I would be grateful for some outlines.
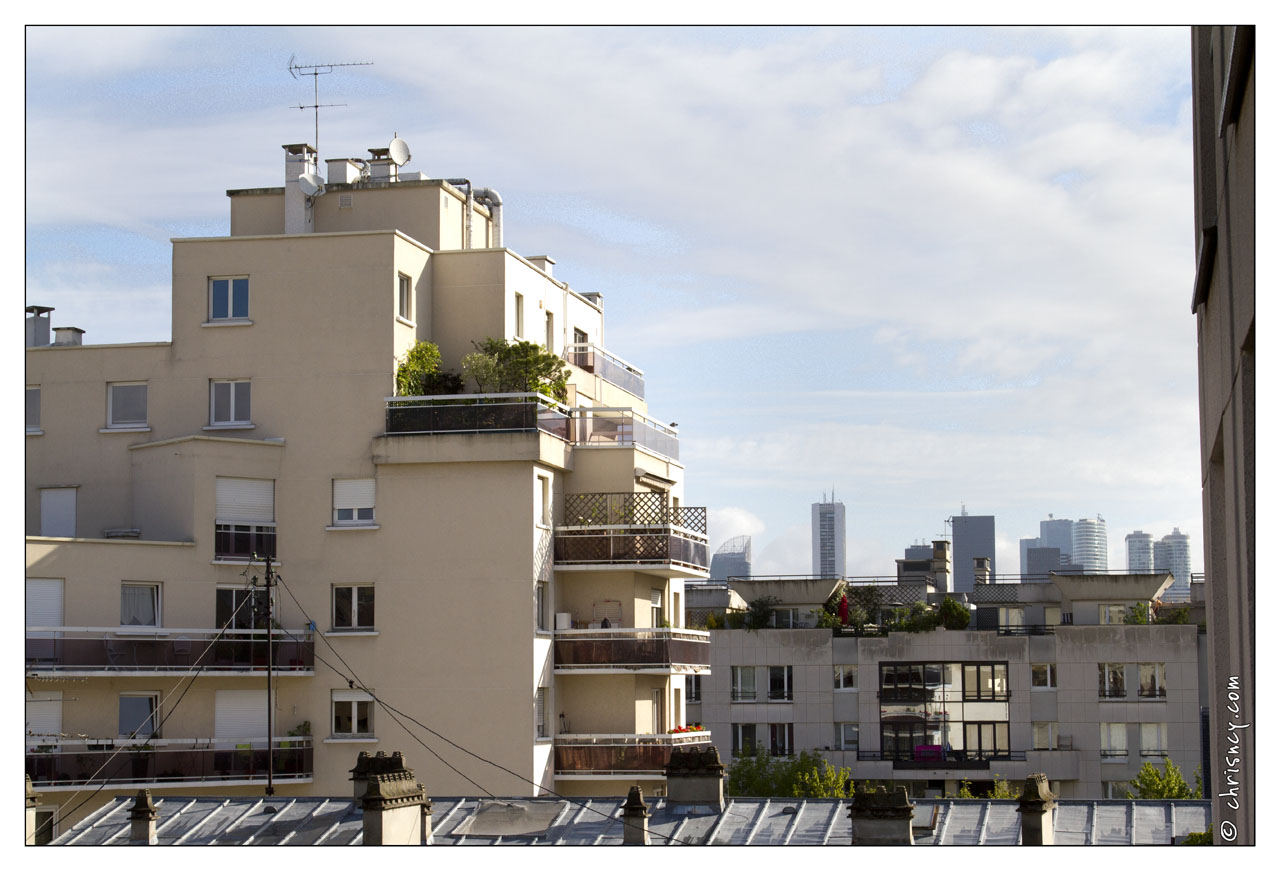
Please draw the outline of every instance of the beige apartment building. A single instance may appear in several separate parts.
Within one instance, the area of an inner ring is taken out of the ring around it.
[[[605,350],[603,298],[555,279],[551,257],[524,257],[502,246],[501,198],[494,190],[404,171],[394,149],[371,149],[372,160],[328,160],[328,184],[321,185],[314,148],[288,144],[283,187],[230,191],[230,236],[173,239],[172,341],[98,346],[33,305],[27,323],[27,770],[60,827],[138,786],[184,794],[261,794],[270,777],[277,794],[344,795],[358,751],[413,750],[418,776],[438,795],[624,795],[631,783],[661,795],[663,767],[673,745],[709,741],[706,735],[671,734],[685,720],[684,676],[708,673],[709,635],[682,628],[684,579],[707,577],[706,509],[684,506],[677,431],[648,417],[642,372]],[[419,340],[438,344],[445,367],[459,372],[462,356],[487,337],[536,341],[564,359],[571,372],[568,403],[530,394],[393,397],[397,364]],[[407,715],[472,753],[466,753],[409,722]],[[268,594],[266,556],[280,579]]]

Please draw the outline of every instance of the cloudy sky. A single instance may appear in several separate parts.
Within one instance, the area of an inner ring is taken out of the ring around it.
[[[1189,34],[1185,29],[897,28],[89,29],[58,27],[26,30],[26,302],[56,306],[55,325],[80,325],[91,343],[169,339],[170,237],[227,233],[227,188],[280,185],[281,143],[314,140],[313,126],[311,82],[291,79],[286,63],[373,61],[321,78],[321,115],[320,158],[359,156],[397,134],[412,145],[411,169],[436,177],[466,176],[503,192],[506,244],[520,253],[553,255],[558,279],[606,296],[606,347],[644,370],[653,416],[680,424],[687,504],[709,506],[713,548],[734,534],[753,534],[757,572],[809,572],[809,505],[832,487],[847,509],[849,574],[889,574],[906,544],[942,536],[953,513],[995,514],[999,573],[1018,571],[1018,538],[1035,535],[1044,516],[1106,518],[1113,568],[1123,565],[1124,534],[1138,528],[1159,536],[1177,526],[1191,535],[1193,572],[1202,570],[1195,327],[1189,307],[1194,269]]]

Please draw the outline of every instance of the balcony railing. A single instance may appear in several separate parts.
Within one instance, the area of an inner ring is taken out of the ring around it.
[[[731,702],[752,702],[757,701],[757,693],[755,689],[731,689]]]
[[[1122,699],[1128,697],[1125,688],[1100,688],[1098,692],[1098,698],[1103,699]]]
[[[124,627],[27,627],[26,650],[27,671],[184,672],[197,665],[206,673],[265,671],[268,664],[268,630],[227,630],[219,639],[218,630],[128,626]],[[289,630],[289,636],[282,637],[282,630],[276,630],[271,645],[273,670],[281,674],[311,674],[314,669],[314,644],[311,632],[304,630]]]
[[[974,750],[947,749],[937,745],[920,745],[909,751],[873,750],[858,750],[858,761],[892,761],[894,769],[989,769],[991,761],[1026,761],[1026,751]]]
[[[644,398],[644,387],[643,372],[594,344],[569,344],[565,351],[565,359],[570,363],[588,372],[592,373],[640,398]]]
[[[1006,625],[997,627],[997,634],[1001,636],[1034,636],[1051,635],[1055,633],[1055,626],[1047,624],[1026,624],[1022,625]]]
[[[678,746],[705,745],[712,743],[710,731],[703,730],[696,732],[654,735],[624,734],[563,734],[554,738],[555,769],[556,775],[602,775],[617,774],[631,776],[641,773],[663,775],[673,748]]]
[[[705,507],[671,507],[665,493],[601,492],[570,494],[565,495],[564,527],[641,526],[677,526],[705,536],[707,530],[707,511]]]
[[[26,753],[26,772],[36,787],[68,787],[106,783],[111,787],[153,784],[161,785],[198,782],[266,780],[268,759],[266,737],[259,739],[121,739],[113,741],[60,740],[54,745],[38,745],[29,737]],[[313,752],[310,737],[274,738],[271,752],[274,781],[309,780],[313,772]]]
[[[710,633],[705,631],[657,628],[558,630],[554,636],[555,666],[558,670],[592,670],[615,669],[692,671],[700,667],[709,669]]]
[[[558,566],[586,565],[677,565],[696,571],[704,572],[708,570],[708,544],[706,538],[674,527],[669,532],[637,532],[633,527],[605,527],[592,529],[573,529],[557,528],[555,532],[554,561]]]

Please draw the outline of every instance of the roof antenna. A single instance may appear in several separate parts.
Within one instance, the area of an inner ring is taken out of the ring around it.
[[[318,120],[318,109],[324,107],[343,107],[348,104],[318,104],[318,76],[326,74],[331,74],[335,68],[343,67],[373,65],[373,62],[332,63],[305,65],[296,63],[296,55],[291,55],[287,68],[291,76],[296,79],[300,76],[313,76],[313,90],[315,103],[308,105],[289,106],[301,110],[313,108],[315,116],[315,146],[318,159],[319,151]]]

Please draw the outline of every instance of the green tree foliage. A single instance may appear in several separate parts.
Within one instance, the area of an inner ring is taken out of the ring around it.
[[[1150,606],[1146,603],[1136,603],[1130,607],[1129,612],[1125,615],[1123,623],[1131,625],[1145,625],[1150,623]]]
[[[1176,624],[1181,625],[1190,623],[1190,609],[1184,606],[1168,610],[1164,613],[1160,613],[1155,622],[1159,624]]]
[[[567,383],[569,371],[560,358],[548,352],[540,345],[527,341],[510,342],[500,339],[488,338],[481,343],[473,343],[477,350],[465,356],[462,362],[464,373],[475,382],[479,393],[507,393],[530,392],[542,393],[563,402],[567,400]]]
[[[907,632],[914,633],[931,631],[937,627],[941,621],[940,615],[929,610],[924,602],[917,601],[912,603],[908,609],[895,609],[887,627],[890,632]]]
[[[452,372],[440,370],[441,356],[438,348],[434,343],[423,341],[414,345],[407,353],[397,368],[395,383],[397,396],[420,396],[444,394],[453,394],[461,392],[463,385],[461,376]]]
[[[771,757],[762,746],[757,745],[754,754],[739,757],[729,765],[726,789],[730,795],[740,796],[816,798],[836,798],[845,796],[845,784],[852,776],[847,766],[837,769],[817,753],[806,751],[792,757]]]
[[[749,602],[745,617],[745,628],[754,631],[764,628],[768,625],[773,609],[782,600],[772,596],[764,596]]]
[[[1196,785],[1194,791],[1184,778],[1179,767],[1166,757],[1163,770],[1158,769],[1150,762],[1144,762],[1136,778],[1129,782],[1133,793],[1137,799],[1197,799],[1202,797],[1203,791],[1201,776],[1198,770],[1195,774]]]
[[[1002,777],[997,774],[993,780],[993,785],[988,793],[982,794],[975,794],[972,788],[972,783],[966,779],[960,781],[958,792],[955,796],[948,795],[949,798],[970,799],[979,798],[1002,799],[1015,799],[1020,797],[1020,789]]]
[[[1187,835],[1182,845],[1200,845],[1213,846],[1212,833],[1207,832],[1192,832]]]
[[[971,615],[968,608],[950,597],[946,597],[941,604],[938,611],[943,627],[949,630],[963,630],[968,627]]]

